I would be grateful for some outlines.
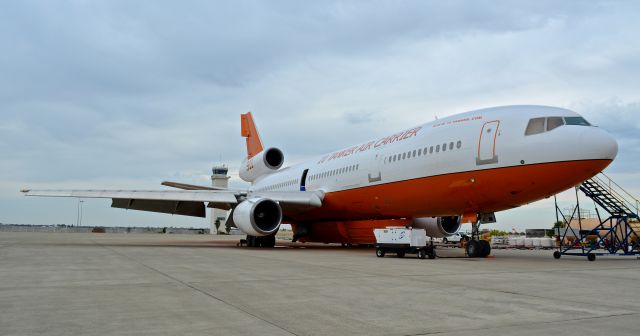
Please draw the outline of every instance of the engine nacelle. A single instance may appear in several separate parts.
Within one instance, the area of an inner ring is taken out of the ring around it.
[[[282,165],[284,161],[284,156],[281,150],[277,148],[269,148],[248,159],[244,160],[239,170],[239,175],[242,180],[249,182],[253,182],[259,177],[263,175],[272,173],[278,170]]]
[[[248,199],[240,203],[233,211],[233,220],[237,228],[249,235],[256,236],[264,236],[272,234],[278,231],[282,220],[282,211],[280,205],[276,202],[270,199],[257,197]]]
[[[413,227],[425,229],[427,236],[435,238],[441,238],[452,235],[458,232],[460,228],[461,224],[461,216],[447,216],[445,217],[431,217],[413,218]]]

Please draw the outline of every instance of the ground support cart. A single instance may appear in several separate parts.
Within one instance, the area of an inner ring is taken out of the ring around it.
[[[415,229],[403,227],[390,227],[383,229],[375,229],[374,234],[376,238],[376,257],[383,257],[388,253],[394,253],[398,257],[403,257],[407,254],[416,254],[418,258],[423,259],[427,258],[432,259],[436,257],[434,247],[431,241],[427,246],[426,232],[422,229]]]

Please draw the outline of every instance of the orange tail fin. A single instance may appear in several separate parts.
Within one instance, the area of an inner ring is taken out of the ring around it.
[[[251,158],[262,151],[263,151],[263,145],[256,127],[252,117],[251,112],[246,113],[241,115],[241,135],[246,138],[246,142],[248,158]]]

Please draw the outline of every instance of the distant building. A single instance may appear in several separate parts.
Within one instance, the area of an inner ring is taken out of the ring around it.
[[[526,229],[526,237],[531,238],[537,238],[552,237],[556,234],[554,229]]]
[[[228,212],[229,211],[218,209],[213,208],[211,211],[211,225],[210,234],[217,234],[222,232],[226,233],[226,223]],[[228,175],[228,167],[225,165],[217,165],[212,168],[212,173],[211,178],[213,187],[224,188],[228,188],[228,181],[230,177]]]

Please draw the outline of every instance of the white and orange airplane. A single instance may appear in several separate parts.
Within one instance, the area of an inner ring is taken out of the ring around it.
[[[46,196],[112,198],[112,207],[203,217],[207,206],[231,210],[229,220],[247,235],[248,246],[272,247],[275,243],[275,234],[283,222],[292,224],[295,239],[301,241],[371,244],[375,241],[372,229],[390,226],[410,226],[425,228],[429,236],[440,237],[456,233],[463,223],[471,222],[476,232],[478,223],[495,221],[494,212],[513,208],[550,196],[572,187],[597,174],[610,164],[617,154],[617,142],[606,131],[591,125],[580,115],[567,109],[543,106],[506,106],[477,110],[440,119],[317,157],[309,161],[283,168],[284,156],[280,149],[264,147],[250,113],[241,115],[241,134],[246,138],[247,156],[239,171],[240,178],[253,184],[246,190],[222,189],[171,182],[162,184],[185,190],[22,190],[27,196]],[[469,256],[487,256],[491,248],[484,241],[473,239],[466,245]]]

